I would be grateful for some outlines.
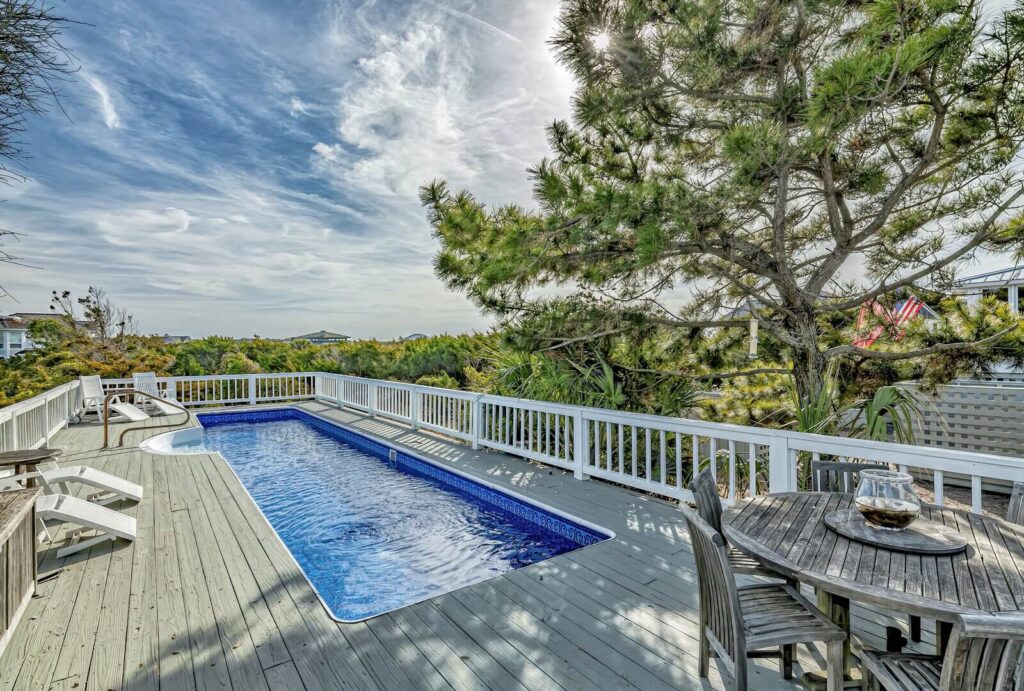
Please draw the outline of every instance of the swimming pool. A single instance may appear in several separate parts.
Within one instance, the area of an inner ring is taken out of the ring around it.
[[[202,447],[221,453],[299,565],[333,617],[341,622],[361,621],[612,537],[610,532],[369,439],[304,411],[291,408],[256,412],[198,414],[203,430]]]

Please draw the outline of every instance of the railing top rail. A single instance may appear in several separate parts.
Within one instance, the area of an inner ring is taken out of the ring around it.
[[[938,447],[931,447],[798,432],[784,429],[761,428],[678,417],[663,416],[476,393],[398,382],[391,382],[324,372],[304,372],[300,373],[272,373],[255,375],[260,378],[309,376],[322,376],[369,385],[377,384],[395,388],[419,391],[490,404],[516,406],[539,411],[582,415],[585,419],[655,428],[723,439],[767,445],[783,439],[791,449],[864,458],[886,458],[894,463],[930,465],[949,462],[980,463],[995,469],[1009,471],[1024,468],[1024,459]],[[250,375],[205,375],[198,377],[165,377],[160,379],[181,381],[243,379]],[[32,405],[29,400],[18,405]],[[77,385],[75,381],[64,386]]]
[[[32,409],[37,407],[47,400],[78,388],[79,384],[77,379],[57,386],[33,397],[10,405],[0,409],[0,419],[5,419],[20,412]]]

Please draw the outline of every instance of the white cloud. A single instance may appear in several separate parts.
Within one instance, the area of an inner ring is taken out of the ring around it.
[[[95,93],[99,100],[99,108],[106,126],[111,129],[116,129],[121,127],[121,119],[115,107],[109,90],[106,84],[95,75],[88,73],[83,73],[82,78],[90,87]]]
[[[530,202],[530,188],[525,169],[547,152],[544,125],[567,114],[571,83],[554,63],[545,43],[556,8],[527,2],[520,15],[504,13],[505,18],[517,17],[531,43],[530,51],[509,42],[494,44],[494,30],[476,31],[483,25],[506,34],[482,19],[467,26],[465,13],[444,5],[418,15],[400,28],[377,36],[370,51],[357,62],[358,74],[344,87],[337,106],[339,143],[318,142],[313,148],[315,167],[345,189],[356,189],[389,214],[407,223],[423,223],[417,193],[420,184],[441,176],[457,186],[467,185],[489,202]]]
[[[517,37],[467,12],[461,11],[447,5],[429,0],[430,4],[438,8],[448,14],[464,21],[477,28],[481,29],[486,33],[504,38],[518,44],[522,43]]]
[[[298,97],[293,96],[290,100],[289,105],[289,112],[292,117],[297,117],[309,114],[312,108],[311,104],[305,102]]]

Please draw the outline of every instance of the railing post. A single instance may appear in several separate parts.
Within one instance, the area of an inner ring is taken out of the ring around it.
[[[792,464],[788,438],[780,435],[772,439],[769,445],[769,493],[789,492],[797,490],[795,479],[795,469]]]
[[[479,450],[482,433],[483,413],[483,394],[475,398],[472,403],[470,424],[471,430],[471,448],[474,450]]]
[[[11,432],[10,447],[6,450],[19,450],[18,433],[18,417],[16,412],[11,415],[11,423],[10,428]]]
[[[377,399],[377,386],[375,382],[368,383],[368,405],[369,409],[368,414],[372,417],[376,417]]]
[[[49,398],[45,394],[43,397],[43,445],[48,446],[51,434],[51,427],[49,417]]]
[[[582,409],[578,409],[573,418],[573,440],[574,477],[580,480],[589,479],[589,477],[585,472],[586,462],[590,455],[589,448],[589,436],[586,432],[586,421],[584,417]]]
[[[409,388],[410,401],[409,406],[410,421],[412,429],[415,430],[419,428],[420,404],[420,394],[419,390],[415,385]],[[473,448],[477,448],[475,445]]]
[[[247,374],[249,405],[255,405],[257,402],[257,379],[255,374]]]

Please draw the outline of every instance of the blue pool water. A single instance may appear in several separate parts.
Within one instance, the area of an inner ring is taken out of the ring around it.
[[[394,464],[389,461],[388,447],[298,410],[198,415],[204,429],[203,447],[221,452],[306,574],[335,618],[345,621],[360,621],[608,538],[604,534],[398,451]]]

